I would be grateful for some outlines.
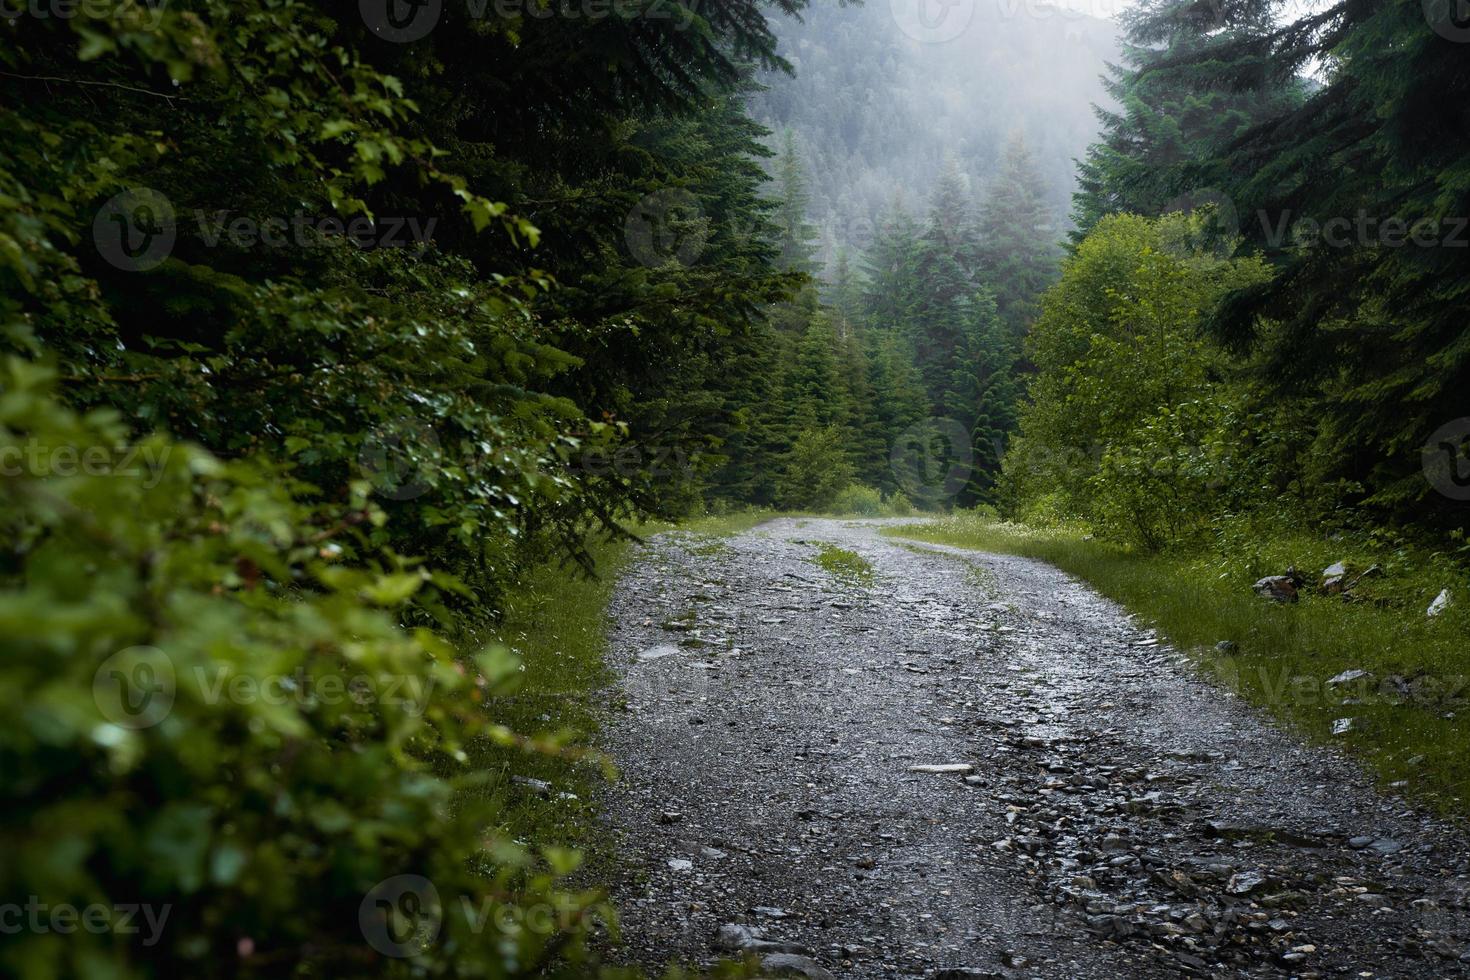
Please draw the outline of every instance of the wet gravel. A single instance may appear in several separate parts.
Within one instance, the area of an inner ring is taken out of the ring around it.
[[[1379,791],[1353,763],[1328,750],[1303,745],[1225,691],[1201,681],[1188,661],[1085,586],[1042,562],[880,538],[875,522],[777,520],[719,543],[682,531],[659,536],[616,589],[611,654],[622,681],[603,738],[622,771],[604,803],[622,861],[612,895],[623,916],[623,958],[655,968],[674,960],[698,965],[741,953],[763,957],[767,975],[882,977],[1354,976],[1358,977],[1470,976],[1470,847],[1461,831]],[[869,582],[839,579],[812,562],[821,541],[859,552],[875,571]]]

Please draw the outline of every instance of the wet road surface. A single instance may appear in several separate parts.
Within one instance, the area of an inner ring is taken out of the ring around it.
[[[1303,745],[1222,689],[1200,680],[1187,660],[1084,585],[1042,562],[881,538],[876,522],[777,520],[721,542],[682,531],[659,536],[617,587],[610,654],[621,681],[603,737],[623,773],[604,801],[622,863],[613,897],[623,914],[624,958],[653,967],[749,954],[764,959],[767,975],[959,978],[963,977],[1284,976],[1429,977],[1470,975],[1470,849],[1462,832],[1378,791],[1355,765],[1328,750]],[[874,571],[867,581],[834,576],[812,562],[822,541],[859,553]]]

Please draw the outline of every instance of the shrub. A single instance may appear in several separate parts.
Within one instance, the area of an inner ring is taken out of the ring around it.
[[[839,492],[830,509],[832,513],[839,514],[865,516],[878,516],[884,512],[884,504],[881,495],[877,490],[859,485],[853,484]]]
[[[909,516],[914,512],[914,508],[908,497],[901,491],[896,491],[885,501],[884,508],[887,515],[901,517]]]
[[[598,902],[557,884],[576,856],[554,850],[538,856],[496,832],[496,818],[465,753],[479,741],[531,748],[489,716],[486,699],[514,683],[517,663],[498,647],[461,658],[435,631],[400,627],[399,614],[411,598],[430,610],[461,586],[407,558],[378,565],[344,563],[339,545],[385,519],[359,483],[335,513],[306,507],[291,474],[256,458],[225,463],[188,445],[155,436],[120,457],[126,431],[113,412],[74,413],[51,397],[51,372],[14,357],[0,367],[0,530],[8,560],[0,574],[0,622],[7,648],[0,664],[0,707],[9,722],[0,733],[0,817],[8,857],[0,866],[0,894],[56,908],[145,906],[158,922],[136,933],[36,930],[5,936],[0,973],[37,978],[279,974],[283,963],[321,976],[408,972],[498,977],[534,974],[555,957],[569,976],[592,970],[583,940]]]

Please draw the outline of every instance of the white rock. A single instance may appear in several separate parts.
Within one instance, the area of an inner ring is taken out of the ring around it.
[[[1428,608],[1427,613],[1428,617],[1436,617],[1443,613],[1446,608],[1450,605],[1450,594],[1449,589],[1443,589],[1433,601]]]
[[[686,859],[669,859],[667,863],[669,868],[675,871],[688,871],[693,869],[693,862]]]
[[[955,763],[957,764],[913,765],[908,767],[908,772],[934,774],[961,774],[973,772],[973,765],[964,763]]]
[[[677,646],[669,645],[659,645],[650,648],[638,654],[638,660],[645,662],[679,654],[680,650]]]
[[[1333,677],[1327,681],[1327,685],[1331,687],[1352,683],[1372,676],[1368,671],[1357,669],[1351,669],[1343,672]]]

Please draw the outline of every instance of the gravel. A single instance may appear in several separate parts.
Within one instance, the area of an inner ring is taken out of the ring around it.
[[[622,858],[613,889],[625,939],[614,955],[657,971],[670,961],[702,966],[736,954],[762,958],[766,974],[856,977],[1470,976],[1470,847],[1459,830],[1377,790],[1363,771],[1332,749],[1304,746],[1223,689],[1201,682],[1186,659],[1089,588],[1036,560],[904,544],[877,535],[879,521],[777,520],[728,540],[722,549],[684,531],[659,535],[615,590],[611,656],[621,679],[603,736],[622,773],[603,801]],[[871,582],[840,581],[810,563],[820,541],[856,551],[874,566]]]

